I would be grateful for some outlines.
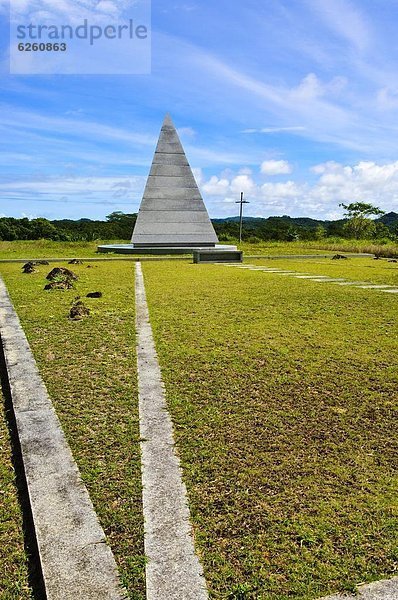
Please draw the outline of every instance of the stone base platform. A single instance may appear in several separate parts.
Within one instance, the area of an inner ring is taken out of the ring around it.
[[[144,254],[157,255],[190,254],[196,251],[211,250],[215,252],[220,251],[236,251],[237,247],[233,245],[222,245],[218,244],[213,247],[206,246],[202,247],[194,246],[179,247],[175,246],[165,247],[136,247],[132,244],[113,244],[111,245],[101,245],[97,247],[97,252],[102,253],[133,254],[146,255]]]

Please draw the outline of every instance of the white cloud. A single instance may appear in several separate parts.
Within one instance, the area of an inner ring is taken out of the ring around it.
[[[369,47],[372,37],[370,25],[366,20],[364,16],[354,4],[345,0],[309,0],[308,3],[333,33],[344,39],[358,51],[363,51]]]
[[[248,175],[238,175],[231,180],[230,187],[232,193],[238,194],[243,191],[245,194],[249,194],[255,189],[256,185],[252,178]]]
[[[246,134],[261,133],[270,133],[275,134],[273,133],[293,132],[297,132],[304,131],[306,128],[302,126],[288,126],[286,127],[266,127],[258,129],[253,128],[251,129],[246,129],[241,132]]]
[[[195,137],[196,133],[196,131],[191,127],[182,127],[177,129],[179,136],[183,137],[187,137],[191,138]]]
[[[221,196],[225,195],[229,192],[230,188],[230,182],[225,178],[219,178],[216,176],[212,176],[208,182],[204,183],[203,187],[203,191],[207,194],[215,196]]]
[[[289,174],[292,172],[292,168],[288,161],[284,160],[268,160],[262,162],[261,167],[261,173],[268,175],[272,175]]]
[[[143,176],[129,177],[59,177],[38,176],[37,178],[23,179],[16,181],[0,183],[0,192],[5,200],[10,199],[16,201],[22,201],[26,203],[39,201],[43,202],[72,202],[78,204],[103,204],[107,205],[120,204],[120,199],[126,200],[121,204],[136,205],[142,194],[146,178]]]
[[[250,203],[245,210],[245,215],[264,216],[288,214],[292,216],[306,216],[323,219],[334,219],[343,217],[338,203],[362,201],[372,203],[386,211],[398,211],[398,161],[381,164],[370,161],[361,161],[352,166],[330,161],[312,167],[311,172],[318,176],[313,184],[298,182],[291,180],[283,182],[265,182],[255,181],[249,176],[244,180],[238,178],[243,177],[232,173],[221,177],[213,176],[201,186],[211,215],[217,210],[218,215],[231,216],[237,212],[230,206],[232,199],[237,200],[239,191],[245,191],[245,197]],[[246,182],[247,189],[242,188]]]

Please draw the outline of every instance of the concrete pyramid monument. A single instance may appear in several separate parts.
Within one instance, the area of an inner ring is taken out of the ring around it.
[[[214,247],[218,240],[179,138],[170,116],[166,115],[162,127],[144,192],[131,241],[134,248],[177,248]]]

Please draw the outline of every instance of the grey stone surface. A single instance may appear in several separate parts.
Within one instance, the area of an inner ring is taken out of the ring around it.
[[[21,451],[46,592],[48,600],[75,600],[80,597],[89,600],[118,600],[125,597],[120,584],[114,559],[92,505],[39,372],[25,336],[6,290],[4,283],[0,278],[0,330]]]
[[[197,189],[197,185],[193,177],[193,175],[189,176],[185,175],[173,175],[175,176],[170,175],[156,176],[149,175],[147,181],[146,185],[148,190],[155,188],[167,190],[172,198],[176,189],[188,189],[188,195],[190,192],[190,188]],[[184,169],[187,167],[178,167]],[[145,197],[145,190],[144,195]]]
[[[177,166],[175,165],[189,166],[189,164],[185,154],[168,153],[159,153],[155,154],[153,160],[152,165],[170,165]]]
[[[367,284],[365,285],[360,285],[356,286],[359,287],[363,289],[379,289],[392,288],[393,286],[386,284]]]
[[[145,196],[141,203],[140,209],[145,210],[149,210],[166,209],[168,201],[169,203],[176,202],[176,209],[183,210],[203,210],[203,202],[199,190],[195,190],[194,188],[175,188],[172,195],[170,195],[170,189],[152,187],[151,189],[145,188]],[[156,205],[150,208],[150,204],[149,200],[156,200]],[[164,205],[157,203],[161,200],[164,200]]]
[[[176,165],[172,163],[163,164],[153,163],[152,164],[149,175],[151,177],[192,177],[192,172],[190,167],[188,163],[185,165]]]
[[[189,241],[198,241],[200,244],[207,231],[207,223],[189,219],[183,219],[183,215],[179,214],[178,221],[173,222],[169,221],[160,222],[158,221],[148,220],[141,223],[140,234],[142,238],[142,242],[145,242],[144,236],[151,236],[155,244],[158,236],[162,235],[167,224],[168,233],[174,236],[175,242],[177,242],[181,239],[186,240],[189,244]],[[184,234],[180,233],[183,228]]]
[[[193,246],[192,244],[179,246],[175,245],[171,247],[164,246],[158,247],[154,245],[150,245],[147,247],[142,247],[137,248],[132,244],[115,244],[113,245],[108,245],[98,246],[98,252],[105,253],[111,252],[121,254],[131,254],[140,255],[140,258],[132,259],[130,260],[161,260],[160,255],[164,255],[161,259],[168,260],[172,258],[182,260],[190,260],[189,258],[170,256],[166,255],[185,254],[191,254],[193,251],[201,248],[206,249],[206,247],[199,245]],[[235,250],[238,248],[233,245],[223,245],[217,244],[214,248],[223,249]],[[147,255],[152,254],[155,256],[148,257],[142,255]],[[113,260],[118,260],[117,258],[113,258]]]
[[[167,115],[164,120],[149,175],[147,181],[131,241],[137,248],[141,245],[171,246],[183,243],[190,244],[214,245],[218,240],[197,185],[171,118]],[[157,211],[168,211],[167,219],[162,220]]]
[[[375,582],[369,584],[359,585],[357,590],[357,594],[341,594],[331,595],[323,598],[320,600],[398,600],[398,577],[393,578],[388,580],[383,580]]]
[[[236,251],[228,250],[224,251],[217,249],[210,250],[193,250],[193,262],[196,264],[203,263],[216,262],[220,262],[227,263],[225,262],[241,263],[243,259],[243,251],[234,250]]]
[[[207,216],[205,212],[200,210],[196,211],[180,211],[178,212],[170,210],[158,210],[156,211],[143,211],[141,215],[141,221],[142,225],[149,223],[153,224],[160,223],[172,223],[176,224],[189,222],[193,224],[202,223],[207,223]],[[155,214],[149,214],[153,212]]]
[[[141,440],[144,524],[145,530],[144,541],[147,558],[146,573],[147,600],[207,600],[208,596],[201,566],[195,553],[190,522],[186,491],[174,445],[172,424],[167,408],[164,390],[150,323],[141,265],[137,262],[135,274],[137,349],[140,433]]]

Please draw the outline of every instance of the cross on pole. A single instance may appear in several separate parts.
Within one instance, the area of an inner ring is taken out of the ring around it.
[[[239,237],[239,243],[241,243],[242,239],[242,233],[243,213],[243,204],[248,203],[250,202],[243,199],[243,192],[241,192],[240,197],[240,201],[236,201],[235,203],[239,203],[240,205],[240,218]]]

